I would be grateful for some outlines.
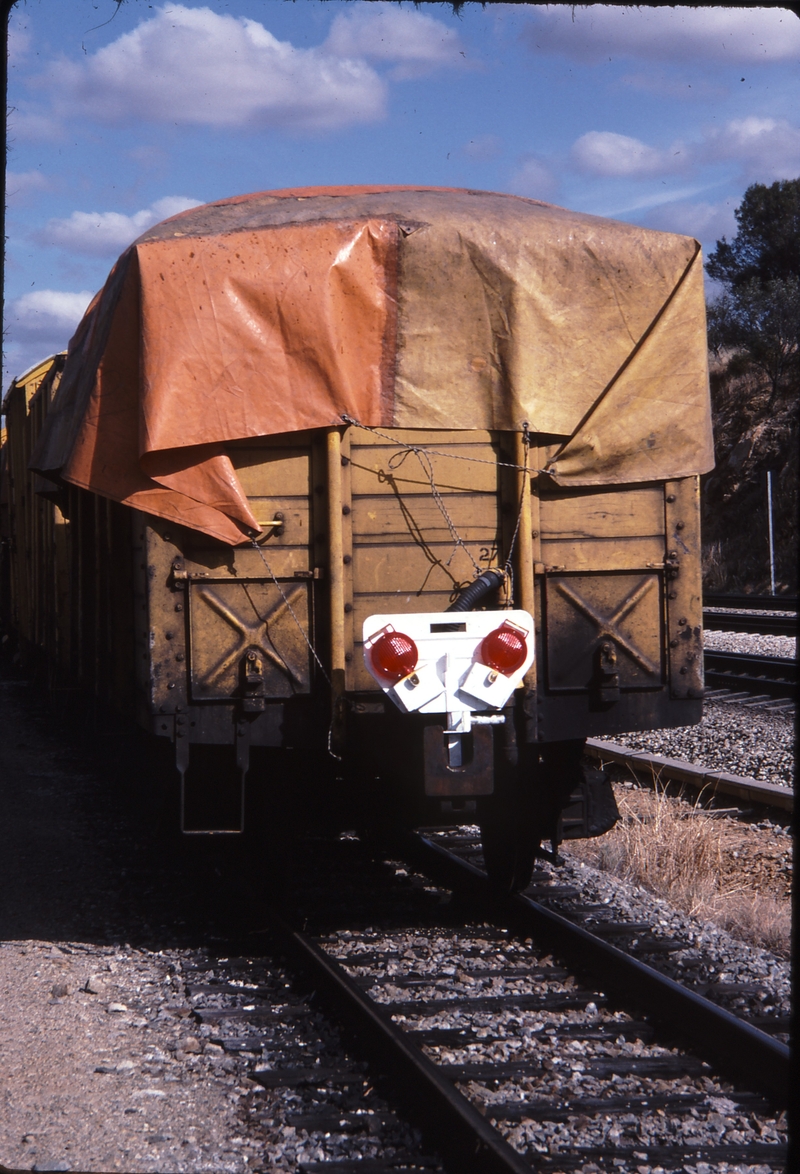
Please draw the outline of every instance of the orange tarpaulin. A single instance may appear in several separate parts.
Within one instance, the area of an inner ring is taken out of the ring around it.
[[[31,465],[40,471],[237,544],[257,525],[224,447],[232,440],[338,425],[344,413],[374,427],[518,429],[525,420],[533,430],[563,437],[565,445],[552,467],[557,480],[577,485],[683,476],[712,468],[701,257],[695,241],[574,213],[518,197],[438,189],[344,188],[255,194],[189,210],[151,229],[122,256],[73,338],[61,384]]]

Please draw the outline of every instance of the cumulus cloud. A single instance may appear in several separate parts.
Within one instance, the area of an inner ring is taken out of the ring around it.
[[[715,129],[706,134],[702,148],[698,153],[698,160],[735,160],[741,165],[743,177],[749,181],[770,182],[777,179],[790,179],[800,174],[800,128],[791,125],[788,121],[754,116],[730,121],[720,130]]]
[[[7,331],[11,343],[37,344],[39,357],[65,348],[93,296],[89,291],[67,292],[44,289],[30,292],[11,302],[7,309]]]
[[[620,56],[685,64],[688,60],[724,62],[733,65],[795,61],[800,51],[800,23],[791,11],[780,9],[703,8],[693,9],[620,7],[593,5],[587,8],[540,6],[521,36],[533,51],[562,54],[579,61],[593,63]]]
[[[7,171],[6,176],[6,188],[8,204],[12,206],[23,203],[33,192],[51,190],[51,179],[38,170],[24,172],[17,172]]]
[[[201,202],[190,198],[170,196],[156,201],[149,207],[130,215],[114,212],[90,212],[74,211],[69,218],[51,220],[35,237],[38,243],[50,246],[54,245],[75,253],[91,256],[115,256],[150,227],[160,221],[187,209],[198,206]]]
[[[559,186],[558,181],[547,165],[542,160],[535,156],[527,156],[521,161],[521,165],[510,180],[509,189],[513,194],[525,196],[545,201],[551,201],[556,196]]]
[[[635,138],[612,132],[591,131],[580,137],[573,145],[571,152],[572,161],[579,170],[596,176],[642,178],[673,172],[682,169],[689,162],[686,153],[678,144],[668,151],[658,150]]]
[[[703,202],[693,203],[678,201],[655,207],[647,218],[648,226],[662,230],[692,236],[701,241],[714,242],[724,235],[730,238],[737,230],[734,212],[739,200],[732,198],[720,203],[712,204]]]
[[[12,68],[27,55],[31,42],[31,35],[26,23],[26,14],[15,5],[9,14],[8,35],[8,56],[9,64]]]
[[[418,77],[441,67],[466,65],[464,44],[456,31],[433,17],[392,5],[371,5],[337,15],[332,24],[329,36],[322,49],[336,57],[346,59],[362,58],[368,60],[396,63],[389,76],[398,79]]]
[[[323,48],[302,49],[277,39],[258,21],[175,4],[159,8],[154,16],[96,52],[79,60],[58,59],[38,81],[40,87],[50,89],[55,107],[63,115],[78,113],[115,125],[149,120],[224,128],[278,126],[306,130],[321,130],[377,120],[384,114],[386,84],[364,60],[353,57],[342,58]]]
[[[800,173],[800,129],[783,120],[754,116],[729,121],[723,128],[712,127],[704,131],[697,141],[688,144],[677,142],[665,149],[656,148],[638,139],[608,131],[591,131],[581,136],[572,146],[570,156],[573,165],[581,172],[598,177],[644,179],[698,171],[709,164],[723,162],[738,165],[740,177],[746,181],[770,182],[780,178],[791,178]]]

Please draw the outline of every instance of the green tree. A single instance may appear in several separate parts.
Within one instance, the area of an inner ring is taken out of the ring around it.
[[[710,277],[731,289],[744,285],[756,278],[761,283],[793,277],[800,278],[800,179],[777,181],[771,185],[753,184],[747,189],[735,214],[738,230],[736,236],[729,243],[724,236],[707,259],[706,269]]]
[[[769,378],[771,386],[769,409],[773,408],[786,384],[800,371],[800,178],[766,185],[754,184],[746,190],[741,204],[735,211],[739,233],[729,242],[723,237],[709,257],[706,266],[708,274],[723,285],[724,293],[708,306],[709,346],[717,354],[724,350],[738,351]]]

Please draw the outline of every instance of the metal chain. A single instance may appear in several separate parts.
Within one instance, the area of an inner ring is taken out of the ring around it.
[[[345,423],[369,432],[409,452],[422,452],[451,459],[484,464],[493,466],[546,475],[552,477],[556,476],[553,470],[547,468],[534,470],[530,470],[528,465],[519,465],[515,463],[497,460],[493,461],[434,449],[424,446],[406,444],[374,427],[365,425],[350,415],[343,413],[339,416]],[[528,426],[526,422],[523,426],[527,434]]]
[[[445,565],[449,566],[458,548],[462,548],[470,560],[477,575],[481,574],[481,569],[459,534],[435,482],[432,463],[427,451],[416,446],[404,446],[403,451],[390,457],[388,463],[390,469],[394,470],[400,467],[408,455],[412,453],[417,457],[423,470],[429,481],[432,495],[449,529],[454,542],[453,551]]]
[[[333,689],[331,680],[321,660],[309,639],[271,567],[266,559],[262,549],[258,545],[255,539],[251,537],[251,544],[261,558],[264,565],[276,586],[287,608],[299,630],[313,657],[329,687]],[[332,742],[333,736],[334,715],[332,714],[327,736],[327,749],[330,757],[340,763],[343,759],[334,751]]]
[[[251,538],[251,544],[261,558],[264,565],[276,586],[286,606],[301,634],[328,685],[332,687],[330,678],[319,656],[308,638],[307,634],[289,601],[279,582],[266,559],[264,554],[254,538]]]

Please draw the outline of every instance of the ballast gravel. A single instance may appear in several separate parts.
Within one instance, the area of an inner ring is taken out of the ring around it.
[[[243,1174],[253,1165],[260,1148],[244,1127],[238,1107],[252,1085],[243,1066],[218,1054],[199,1035],[183,988],[180,953],[108,948],[81,942],[5,941],[0,950],[0,1163],[11,1168],[42,1171],[211,1172]]]
[[[796,656],[796,638],[791,636],[742,633],[706,629],[703,634],[704,647],[710,651],[722,651],[735,653],[773,657],[794,660]]]
[[[592,1174],[600,1168],[590,1160],[574,1162],[574,1150],[613,1148],[613,1167],[621,1173],[648,1174],[661,1168],[647,1159],[646,1146],[779,1143],[785,1139],[785,1116],[773,1117],[765,1107],[745,1107],[711,1069],[674,1048],[655,1042],[648,1031],[633,1026],[630,1015],[604,1007],[604,997],[582,986],[530,940],[523,941],[486,927],[464,927],[460,932],[432,927],[426,932],[341,932],[330,936],[325,948],[358,975],[363,986],[375,982],[369,994],[386,1009],[398,1004],[395,1021],[406,1030],[425,1031],[424,1049],[437,1064],[523,1067],[472,1079],[467,1072],[458,1083],[464,1092],[499,1129],[514,1148],[532,1157],[565,1155],[569,1168]],[[515,1006],[488,1010],[471,1001],[481,997],[507,997],[528,992],[538,996],[584,996],[584,1005],[562,1010]],[[638,1111],[585,1112],[579,1105],[587,1098],[610,1097],[609,1076],[614,1099],[645,1101]],[[653,1111],[646,1106],[648,1098],[696,1096],[692,1110]],[[537,1111],[516,1124],[500,1107],[533,1103]],[[769,1171],[777,1168],[768,1162],[723,1167],[730,1171]],[[452,1045],[448,1040],[456,1030],[472,1036],[470,1043]],[[452,1009],[425,1007],[431,998],[452,1001]],[[562,1105],[573,1101],[579,1104],[564,1120]],[[532,965],[539,969],[534,978],[524,974]],[[716,1162],[703,1169],[721,1171]],[[549,1120],[545,1105],[553,1106]]]
[[[744,704],[707,699],[704,704],[703,721],[697,725],[650,731],[637,731],[615,736],[615,741],[632,749],[699,764],[708,768],[792,788],[794,784],[794,713],[751,708]]]
[[[713,997],[717,988],[732,986],[757,988],[757,993],[731,990],[730,1009],[735,1012],[767,1013],[778,1018],[789,1015],[791,1008],[791,970],[788,962],[767,951],[737,940],[719,926],[688,915],[644,889],[578,860],[562,845],[561,852],[566,862],[557,868],[547,865],[555,884],[575,886],[579,895],[569,903],[575,909],[591,905],[604,907],[613,921],[648,922],[652,936],[658,939],[673,939],[686,945],[674,951],[650,955],[645,958],[647,964],[679,981]]]

